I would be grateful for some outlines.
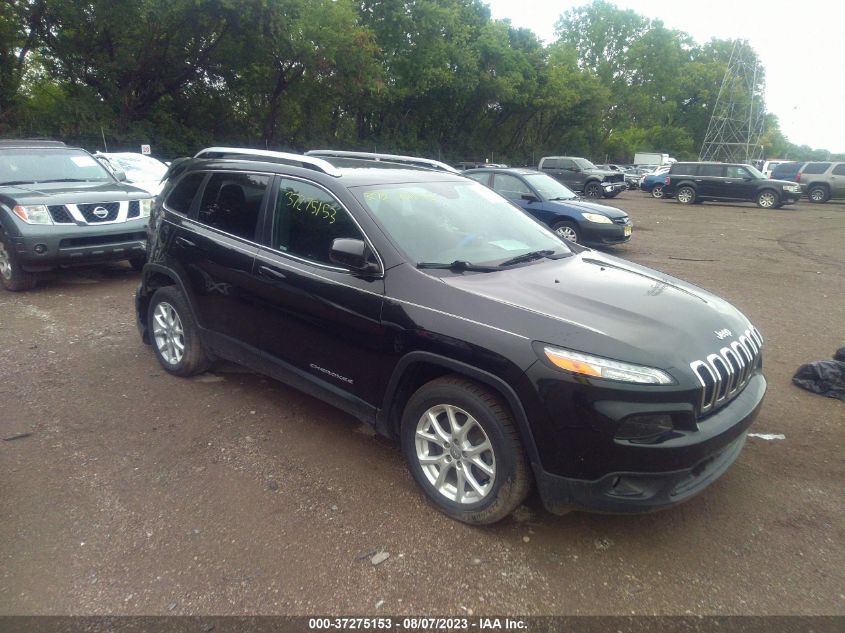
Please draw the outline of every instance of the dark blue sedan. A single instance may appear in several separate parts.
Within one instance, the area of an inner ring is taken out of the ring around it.
[[[481,168],[466,171],[462,174],[488,186],[526,211],[565,239],[587,245],[612,245],[629,241],[633,225],[628,215],[619,209],[583,199],[563,184],[544,173],[525,168]]]

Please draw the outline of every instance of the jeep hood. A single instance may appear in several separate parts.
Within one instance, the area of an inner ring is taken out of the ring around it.
[[[441,278],[444,283],[467,294],[486,299],[487,307],[477,314],[502,315],[492,324],[537,341],[620,360],[662,368],[681,367],[688,371],[688,363],[714,352],[752,327],[747,318],[729,303],[702,289],[662,273],[593,251],[585,251],[562,259],[539,262],[500,272],[476,274],[453,274]],[[733,334],[721,341],[715,332],[728,328]]]

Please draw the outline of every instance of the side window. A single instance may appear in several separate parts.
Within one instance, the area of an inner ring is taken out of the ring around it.
[[[832,163],[826,162],[809,162],[805,167],[802,173],[807,174],[821,174],[827,171],[831,164]]]
[[[576,167],[575,162],[571,159],[560,159],[559,164],[559,168],[567,170],[568,169],[572,169]]]
[[[845,163],[839,163],[839,164],[835,166],[832,172],[833,175],[845,175]]]
[[[511,200],[521,200],[523,194],[533,195],[531,189],[521,180],[515,176],[504,174],[495,174],[493,182],[493,189],[505,197]]]
[[[328,257],[333,241],[338,238],[364,239],[359,229],[340,203],[324,190],[316,186],[296,180],[282,179],[274,215],[271,248],[326,265],[334,265]]]
[[[730,165],[726,167],[726,174],[728,178],[737,178],[741,179],[746,178],[750,178],[750,172],[742,166],[736,165]]]
[[[212,175],[205,188],[197,219],[201,223],[227,233],[249,240],[254,241],[261,204],[270,181],[270,176],[241,173],[220,172]]]
[[[490,173],[484,172],[486,173],[463,174],[467,177],[480,183],[484,185],[488,185],[490,176]]]
[[[165,204],[171,210],[187,215],[197,191],[206,175],[205,173],[199,173],[195,172],[187,175],[178,183],[168,197]]]
[[[559,159],[553,158],[547,158],[542,163],[542,169],[556,169],[560,167],[560,163]]]
[[[698,165],[698,175],[705,177],[723,177],[725,174],[724,170],[725,168],[721,165],[701,164],[703,165]],[[732,168],[728,168],[728,173],[729,177],[738,177],[729,170]]]

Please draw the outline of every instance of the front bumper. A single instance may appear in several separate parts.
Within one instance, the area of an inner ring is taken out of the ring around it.
[[[130,259],[144,256],[146,252],[147,235],[146,230],[148,218],[140,218],[118,223],[112,223],[102,226],[27,225],[21,228],[21,235],[12,238],[13,247],[24,269],[35,272],[49,269],[61,265]]]
[[[603,195],[606,197],[612,197],[617,195],[623,191],[627,190],[628,186],[624,180],[623,181],[603,182],[601,183]]]
[[[624,243],[630,240],[633,226],[630,222],[624,225],[616,224],[601,224],[584,221],[580,223],[581,233],[581,241],[586,245],[611,245]]]
[[[744,444],[747,430],[759,412],[766,389],[766,379],[758,372],[751,378],[743,391],[730,402],[712,414],[698,420],[689,428],[676,430],[659,442],[638,443],[595,432],[570,432],[569,439],[575,443],[586,442],[570,458],[589,466],[596,474],[595,478],[584,479],[553,473],[534,463],[535,478],[542,501],[550,512],[559,513],[578,508],[611,513],[633,513],[653,511],[680,503],[699,493],[723,474],[737,458]],[[663,402],[650,405],[656,412],[673,410],[671,403]],[[616,402],[620,411],[647,405]],[[680,412],[687,403],[677,403]]]

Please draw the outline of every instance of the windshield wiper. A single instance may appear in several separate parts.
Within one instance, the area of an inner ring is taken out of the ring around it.
[[[0,182],[0,186],[14,185],[23,184],[33,184],[33,181],[13,180],[14,181],[10,181]]]
[[[549,201],[570,200],[576,199],[578,197],[576,196],[569,196],[567,197],[561,196],[558,197],[548,198]]]
[[[56,179],[51,179],[36,181],[40,183],[65,182],[89,182],[85,179],[71,178],[60,178]]]
[[[477,265],[467,261],[461,260],[456,260],[450,263],[423,262],[417,264],[417,268],[422,269],[445,269],[457,271],[493,272],[501,270],[501,266],[491,266]]]
[[[513,265],[538,259],[549,257],[555,254],[555,250],[541,250],[533,251],[520,255],[504,261],[499,265],[502,267]]]

